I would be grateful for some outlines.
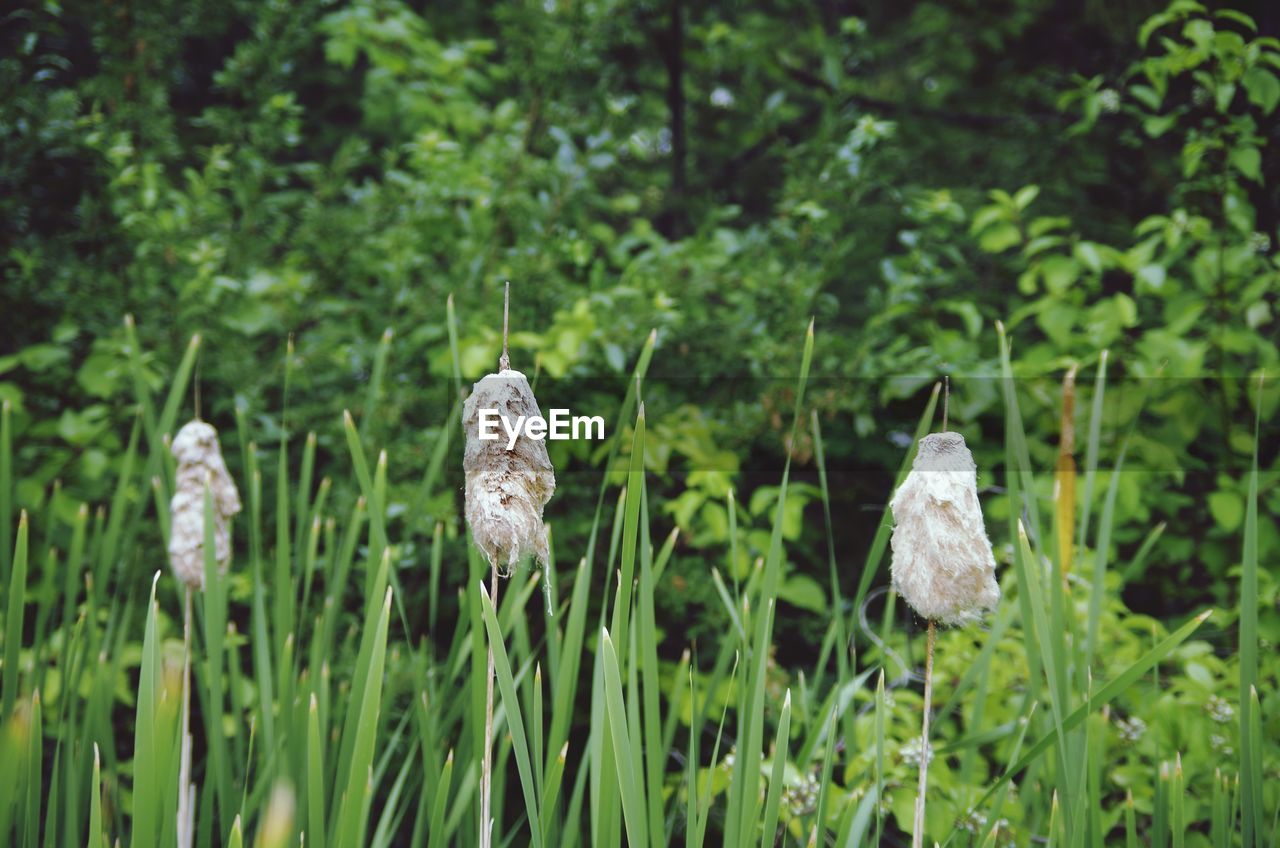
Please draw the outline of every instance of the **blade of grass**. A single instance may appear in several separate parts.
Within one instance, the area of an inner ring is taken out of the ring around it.
[[[726,843],[738,845],[752,840],[759,816],[759,781],[761,776],[766,658],[771,641],[773,616],[781,577],[782,559],[782,527],[791,466],[792,452],[788,450],[775,510],[769,548],[759,590],[758,607],[762,613],[756,618],[745,696],[750,699],[748,708],[739,717],[738,756],[730,788],[726,826]],[[814,325],[811,319],[805,338],[796,392],[790,444],[794,445],[800,431],[802,406],[814,349]]]
[[[362,682],[358,701],[353,690],[354,736],[346,775],[344,796],[335,829],[334,844],[346,846],[364,845],[368,814],[366,799],[371,793],[371,769],[374,755],[384,682],[384,669],[392,596],[392,590],[388,587],[374,627],[370,629],[370,652],[357,663],[356,678]]]
[[[1101,426],[1105,393],[1108,351],[1103,350],[1099,357],[1095,380],[1086,450],[1084,487],[1076,546],[1080,550],[1084,550],[1091,513],[1093,491],[1095,482],[1101,438]]]
[[[507,724],[512,740],[531,837],[531,844],[536,848],[542,846],[542,836],[536,787],[525,730],[525,726],[510,665],[504,645],[502,631],[490,598],[481,581],[478,585],[487,634],[493,649],[494,667],[507,718]]]
[[[7,605],[3,673],[3,708],[0,712],[0,723],[7,721],[12,712],[18,696],[20,676],[19,662],[23,625],[27,576],[28,542],[28,520],[25,509],[20,515],[15,546],[12,557],[13,568],[10,574]]]
[[[27,767],[28,771],[25,776],[26,792],[26,807],[23,819],[25,826],[23,844],[29,848],[36,848],[39,844],[40,822],[40,812],[43,795],[43,749],[44,745],[43,714],[40,692],[37,688],[32,695],[29,711]]]
[[[368,444],[372,426],[376,418],[377,407],[381,396],[382,387],[394,333],[392,327],[387,327],[382,334],[376,353],[372,370],[367,389],[359,438],[363,444]]]
[[[208,736],[208,753],[212,768],[219,811],[223,821],[232,818],[232,796],[231,755],[226,745],[226,737],[223,731],[224,699],[225,690],[223,676],[227,608],[226,581],[216,557],[215,520],[213,495],[207,483],[204,487],[204,545],[205,590],[202,594],[204,614],[206,662],[202,664],[208,696],[205,706]]]
[[[454,765],[454,754],[452,748],[447,755],[435,791],[436,795],[432,810],[428,831],[431,846],[444,846],[448,844],[448,835],[445,831],[445,813],[448,807],[448,799]]]
[[[100,752],[97,745],[94,743],[94,757],[91,784],[91,795],[88,839],[87,848],[106,848],[108,843],[107,838],[103,831],[102,821],[101,778]]]
[[[12,566],[13,530],[11,525],[13,486],[13,471],[11,417],[11,401],[6,398],[0,405],[0,584],[8,583]]]
[[[1116,460],[1100,518],[1096,545],[1094,569],[1089,605],[1085,650],[1084,673],[1091,669],[1094,656],[1098,646],[1098,637],[1104,596],[1106,592],[1105,581],[1117,495],[1130,437],[1126,435]]]
[[[313,692],[310,699],[308,722],[308,752],[306,776],[307,780],[307,844],[315,848],[324,848],[326,842],[323,753],[317,698]]]
[[[607,629],[602,629],[600,645],[603,659],[604,681],[604,697],[610,735],[628,840],[630,846],[643,846],[649,843],[643,788],[635,779],[636,771],[627,723],[627,716],[624,704],[618,657]]]
[[[1255,737],[1253,716],[1255,691],[1259,673],[1258,656],[1259,639],[1258,630],[1258,449],[1262,403],[1262,382],[1259,378],[1252,460],[1246,500],[1239,609],[1239,723],[1241,759],[1240,768],[1241,790],[1242,834],[1244,846],[1263,846],[1265,825],[1261,777],[1263,736]]]
[[[762,841],[762,848],[767,848],[773,844],[779,821],[781,791],[784,781],[787,758],[791,712],[791,693],[789,688],[785,695],[776,738],[767,798],[764,810]]]
[[[663,848],[663,804],[662,789],[666,751],[662,743],[662,724],[659,700],[660,696],[658,645],[654,595],[656,581],[654,575],[653,552],[650,537],[647,489],[641,474],[640,566],[639,591],[637,598],[637,638],[642,686],[642,720],[634,727],[641,732],[643,769],[649,833],[653,848]]]
[[[161,673],[157,626],[156,586],[161,575],[157,571],[152,580],[145,624],[135,722],[132,839],[133,848],[149,848],[159,844],[161,823],[160,794],[159,742],[155,734],[158,689]]]

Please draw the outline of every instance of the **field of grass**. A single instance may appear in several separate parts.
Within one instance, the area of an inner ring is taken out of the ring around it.
[[[654,604],[677,538],[651,532],[660,508],[646,487],[644,378],[654,352],[653,336],[637,348],[632,386],[610,426],[609,461],[584,549],[556,549],[545,571],[519,570],[491,598],[488,565],[470,544],[466,560],[447,555],[443,527],[430,538],[398,538],[387,478],[398,461],[371,438],[391,335],[384,336],[361,417],[333,423],[347,447],[346,461],[319,462],[316,436],[283,432],[277,444],[258,444],[254,409],[217,425],[245,506],[234,525],[235,558],[227,576],[206,556],[207,591],[197,594],[191,652],[195,846],[434,846],[478,844],[488,645],[495,660],[494,846],[909,845],[919,761],[931,756],[925,842],[952,846],[1039,845],[1263,846],[1280,844],[1275,655],[1259,636],[1258,473],[1256,436],[1232,609],[1205,609],[1169,627],[1123,608],[1110,539],[1126,436],[1114,467],[1099,467],[1106,359],[1090,377],[1084,461],[1046,481],[1031,473],[1010,353],[1001,334],[1006,504],[987,524],[997,548],[1003,602],[982,624],[939,633],[930,750],[920,749],[922,630],[884,589],[890,519],[860,551],[829,550],[831,615],[806,667],[778,668],[773,619],[787,559],[782,528],[792,461],[782,473],[768,550],[742,577],[708,562],[731,626],[715,644],[682,644],[681,625]],[[166,442],[187,416],[201,340],[194,338],[162,394],[150,391],[130,325],[138,410],[111,502],[83,505],[72,522],[12,509],[14,447],[6,404],[0,441],[0,613],[3,617],[0,843],[17,848],[176,844],[182,741],[183,600],[165,557],[174,470]],[[802,406],[815,342],[813,326],[793,350],[798,367],[793,428],[812,436],[823,498],[804,518],[833,526],[818,420]],[[461,462],[457,406],[419,475],[418,502],[440,493],[446,468]],[[916,438],[938,428],[940,385],[921,412]],[[212,502],[206,501],[206,539],[212,539]]]

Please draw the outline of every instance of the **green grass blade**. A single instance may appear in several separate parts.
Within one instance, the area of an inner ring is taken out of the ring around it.
[[[335,844],[354,847],[364,845],[368,813],[366,801],[372,790],[371,774],[384,684],[384,670],[392,595],[392,590],[387,588],[382,606],[372,633],[371,650],[366,661],[358,664],[356,673],[362,681],[360,701],[354,701],[355,726],[348,769],[346,773],[344,797],[336,828]]]
[[[755,621],[745,694],[750,699],[746,710],[739,716],[738,755],[730,789],[726,826],[726,842],[731,845],[752,841],[759,814],[759,781],[761,776],[766,658],[772,639],[772,625],[782,568],[782,526],[791,466],[791,452],[788,451],[775,509],[769,547],[756,605],[760,612]],[[797,385],[790,444],[796,444],[802,421],[801,411],[814,349],[814,326],[812,320],[806,333]]]
[[[618,657],[607,629],[602,629],[600,647],[602,653],[604,676],[604,695],[606,712],[628,840],[630,846],[643,846],[649,843],[643,787],[636,782],[636,770],[628,727],[627,713],[624,704]]]
[[[525,729],[525,725],[518,700],[516,688],[505,647],[501,628],[491,600],[482,583],[478,585],[484,617],[484,622],[493,651],[495,671],[510,732],[528,819],[532,845],[536,848],[542,846],[542,838],[537,791]]]
[[[6,398],[0,405],[0,584],[8,582],[12,566],[13,536],[11,521],[13,502],[13,467],[11,417],[11,402]]]
[[[448,800],[454,766],[454,754],[452,748],[447,755],[435,791],[435,801],[432,808],[428,831],[431,846],[448,846],[448,836],[445,830],[445,816],[448,805]]]
[[[28,734],[27,774],[25,778],[26,790],[26,807],[23,819],[25,826],[23,844],[29,848],[36,848],[39,844],[40,822],[40,813],[43,795],[43,750],[44,744],[43,713],[40,693],[38,689],[33,693],[30,703]]]
[[[552,844],[554,840],[550,831],[551,819],[549,812],[556,809],[563,781],[563,776],[566,765],[568,750],[567,741],[555,756],[543,784],[543,795],[540,805],[544,834],[543,840],[545,844]]]
[[[308,529],[314,518],[312,510],[311,493],[317,445],[317,437],[315,432],[308,432],[304,445],[302,461],[298,479],[294,482],[295,494],[293,550],[302,550]]]
[[[388,327],[384,330],[375,355],[375,359],[367,389],[362,418],[360,437],[362,443],[368,444],[372,426],[377,417],[377,407],[381,397],[383,383],[394,334],[392,327]]]
[[[87,848],[106,848],[108,841],[103,831],[102,816],[100,751],[95,743],[92,777],[89,826]]]
[[[1126,848],[1138,848],[1139,844],[1134,803],[1131,791],[1127,791],[1124,812]]]
[[[1253,451],[1246,502],[1239,609],[1239,710],[1241,802],[1243,846],[1260,848],[1264,843],[1265,818],[1261,780],[1263,737],[1255,735],[1253,715],[1259,671],[1258,656],[1259,641],[1258,626],[1259,589],[1258,582],[1258,450],[1262,403],[1262,384],[1259,380]]]
[[[1117,495],[1129,442],[1127,435],[1121,446],[1111,478],[1100,519],[1096,545],[1094,571],[1091,579],[1092,585],[1089,604],[1085,651],[1085,672],[1089,671],[1097,649],[1103,601],[1106,592],[1105,581]]]
[[[308,725],[307,789],[307,844],[313,848],[324,848],[326,841],[323,751],[317,697],[312,693],[309,706]]]
[[[1101,439],[1101,429],[1105,392],[1108,351],[1104,350],[1100,353],[1095,380],[1086,450],[1084,485],[1081,511],[1077,534],[1076,549],[1084,551],[1091,512],[1093,491],[1095,483]]]
[[[460,366],[460,359],[458,339],[458,326],[454,302],[454,296],[451,292],[446,299],[446,322],[456,394],[459,402],[465,397]]]
[[[5,633],[3,673],[3,708],[0,712],[0,724],[7,720],[12,713],[19,691],[20,674],[19,663],[25,605],[28,551],[28,520],[25,509],[20,515],[9,583]]]
[[[1183,772],[1180,755],[1177,753],[1173,770],[1170,797],[1171,802],[1170,819],[1170,828],[1173,848],[1185,848],[1186,825],[1185,820],[1184,797],[1185,792]]]
[[[645,410],[642,403],[638,412],[633,435],[623,527],[619,602],[615,612],[616,627],[615,631],[624,649],[630,639],[630,612],[633,589],[640,509],[644,480],[643,460],[645,425]],[[626,665],[625,651],[618,657],[620,665]]]
[[[791,716],[791,693],[789,688],[785,695],[774,748],[774,757],[764,811],[762,838],[762,848],[767,848],[773,844],[779,821],[781,790],[784,780],[787,757]]]
[[[206,703],[209,759],[211,763],[219,809],[224,821],[232,817],[232,795],[231,754],[227,748],[223,725],[225,686],[223,676],[227,610],[226,578],[222,573],[216,558],[215,519],[213,495],[207,483],[204,487],[204,538],[203,543],[205,578],[205,590],[202,594],[204,614],[206,661],[203,665],[208,696]]]
[[[878,799],[883,797],[885,781],[885,728],[887,709],[885,686],[885,674],[882,666],[879,675],[875,695],[874,719],[875,735],[875,797]],[[876,828],[874,845],[882,845],[883,823],[884,816],[882,807],[878,802],[875,809]]]
[[[157,624],[156,586],[161,575],[157,571],[152,581],[146,616],[135,721],[132,841],[133,848],[150,848],[159,844],[161,823],[160,792],[161,770],[159,766],[158,740],[155,732],[157,705],[161,671]]]

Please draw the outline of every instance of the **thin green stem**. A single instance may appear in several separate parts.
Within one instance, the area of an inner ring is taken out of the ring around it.
[[[918,792],[915,807],[913,834],[913,848],[922,848],[923,844],[928,769],[929,761],[929,733],[932,696],[932,679],[934,652],[936,637],[936,623],[932,620],[928,620],[926,662],[924,681],[924,700],[922,714],[922,725]]]

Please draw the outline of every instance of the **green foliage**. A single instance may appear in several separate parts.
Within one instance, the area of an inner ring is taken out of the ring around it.
[[[1104,843],[1266,844],[1275,827],[1279,524],[1273,373],[1277,370],[1280,54],[1272,11],[1090,4],[1069,20],[1050,2],[864,4],[855,18],[837,4],[504,3],[419,7],[396,0],[103,4],[72,0],[13,9],[0,37],[0,313],[8,319],[0,346],[0,757],[16,778],[0,785],[0,841],[25,846],[173,841],[182,601],[163,572],[172,471],[164,440],[194,410],[217,424],[244,499],[233,570],[196,607],[197,844],[450,844],[476,843],[486,641],[500,646],[495,802],[500,838],[548,845],[902,842],[911,828],[920,699],[913,686],[920,644],[883,588],[889,529],[882,510],[917,438],[938,420],[936,374],[951,374],[950,420],[973,444],[1007,598],[986,630],[941,634],[928,835],[951,844]],[[521,573],[494,603],[474,590],[485,569],[467,542],[458,499],[460,394],[495,362],[501,343],[498,300],[513,280],[511,353],[546,405],[607,414],[609,440],[550,445],[561,486],[548,511],[557,557],[543,579]],[[1054,474],[1065,429],[1074,429],[1084,483],[1065,504]],[[1064,423],[1060,375],[1096,375]],[[814,314],[820,331],[799,349],[796,330]]]

